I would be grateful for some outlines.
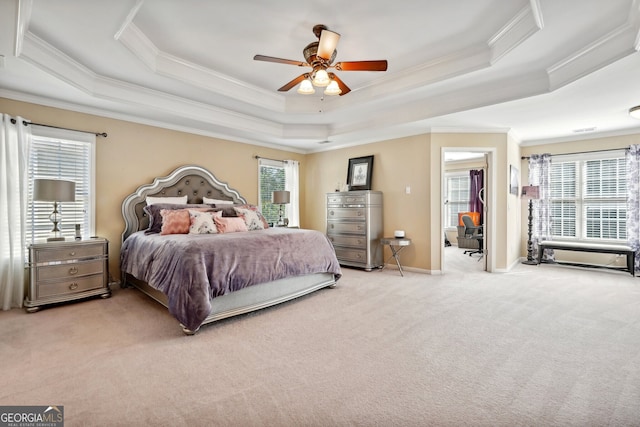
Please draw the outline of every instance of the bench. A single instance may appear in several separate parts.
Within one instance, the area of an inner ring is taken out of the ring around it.
[[[543,261],[544,249],[552,249],[572,251],[611,254],[626,255],[626,267],[589,264],[566,262],[557,262],[561,264],[585,267],[607,268],[616,270],[627,271],[633,276],[635,275],[634,267],[635,263],[635,252],[631,247],[624,245],[601,244],[596,243],[555,241],[548,240],[539,242],[538,259],[537,261],[540,265]]]

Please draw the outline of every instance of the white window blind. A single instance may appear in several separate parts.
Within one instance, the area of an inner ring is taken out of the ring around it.
[[[597,159],[594,154],[578,155],[552,162],[551,187],[552,236],[580,240],[624,241],[627,237],[626,230],[626,165],[624,153],[615,153],[599,154]]]
[[[73,239],[75,235],[75,225],[80,224],[82,237],[88,237],[95,234],[94,193],[95,136],[91,134],[42,127],[33,125],[32,134],[32,145],[29,161],[29,186],[27,228],[27,243],[31,243],[48,237],[53,227],[49,217],[53,210],[53,202],[33,201],[33,184],[35,179],[60,179],[74,181],[76,185],[75,202],[60,202],[58,209],[61,216],[61,221],[58,225],[64,238]]]
[[[457,173],[447,174],[445,177],[446,195],[445,216],[446,220],[445,227],[456,227],[458,224],[458,214],[461,212],[466,212],[469,210],[470,192],[470,181],[469,172]]]
[[[280,161],[265,159],[259,159],[259,208],[269,224],[277,223],[279,216],[279,211],[280,205],[274,205],[272,202],[272,193],[275,191],[285,191],[285,175],[284,162]],[[285,207],[285,218],[286,216],[286,204]]]

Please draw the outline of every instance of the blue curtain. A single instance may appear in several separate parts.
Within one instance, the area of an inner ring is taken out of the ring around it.
[[[636,252],[635,259],[635,267],[636,271],[640,271],[640,255],[638,252],[640,248],[640,145],[631,145],[626,151],[627,192],[627,206],[626,221],[628,245]]]
[[[484,170],[470,170],[470,193],[469,212],[476,212],[480,213],[480,219],[479,223],[483,225],[483,203],[481,199],[480,191],[484,188],[483,178],[484,174]]]

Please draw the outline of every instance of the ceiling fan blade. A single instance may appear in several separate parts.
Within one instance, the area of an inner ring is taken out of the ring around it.
[[[304,80],[309,78],[311,74],[307,73],[305,73],[301,75],[292,80],[277,90],[282,92],[287,91],[294,87],[299,83]]]
[[[330,78],[335,81],[337,83],[341,90],[340,96],[342,96],[350,92],[351,90],[338,76],[333,73],[328,73]]]
[[[255,60],[262,61],[286,64],[300,66],[300,67],[307,66],[311,66],[305,62],[279,58],[269,56],[261,55],[255,55],[253,59]]]
[[[331,31],[327,29],[323,29],[320,36],[319,43],[316,55],[324,60],[329,61],[331,58],[337,46],[340,36],[338,33]]]
[[[373,60],[371,61],[345,61],[336,63],[334,67],[340,71],[387,71],[387,60]]]

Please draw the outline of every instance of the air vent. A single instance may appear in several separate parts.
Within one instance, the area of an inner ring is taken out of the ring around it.
[[[596,130],[596,127],[587,127],[589,128],[585,128],[575,129],[572,131],[575,133],[581,133],[592,132]]]

